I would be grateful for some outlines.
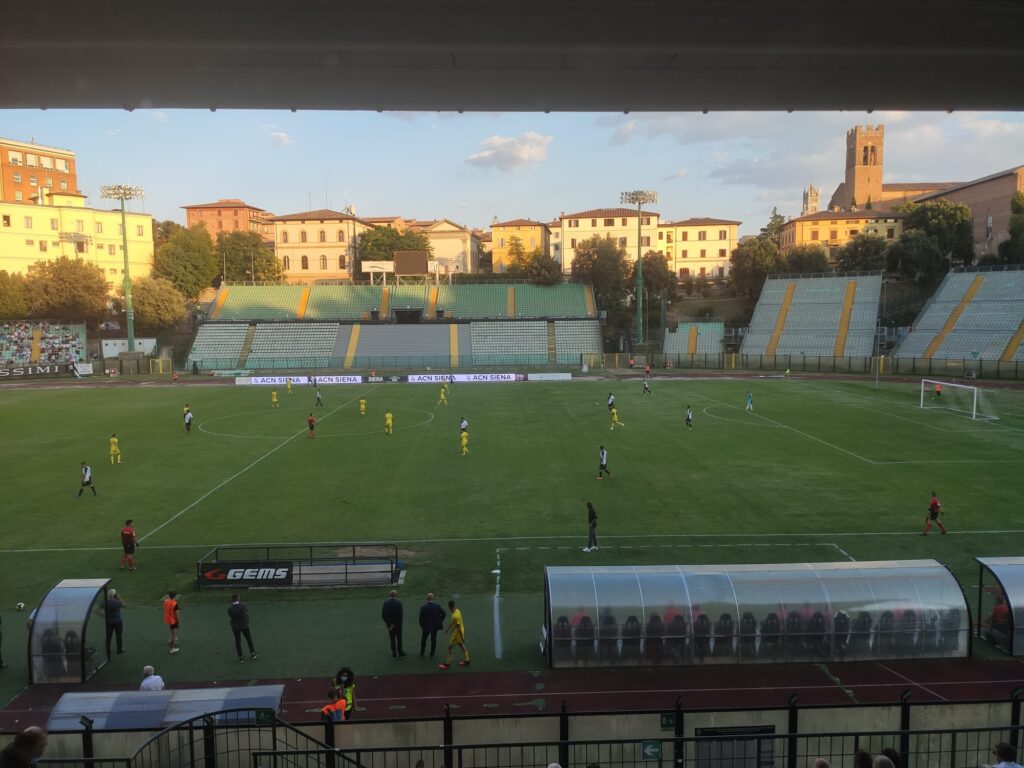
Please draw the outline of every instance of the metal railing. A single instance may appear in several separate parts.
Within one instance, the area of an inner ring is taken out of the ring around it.
[[[415,768],[422,763],[425,768],[471,768],[497,766],[508,768],[542,768],[554,762],[563,768],[648,768],[667,765],[698,768],[768,767],[791,768],[809,766],[820,756],[834,766],[850,766],[858,749],[873,755],[890,748],[899,754],[903,768],[972,768],[997,761],[991,751],[998,742],[1019,743],[1022,727],[821,733],[813,735],[771,733],[771,726],[756,728],[697,729],[711,733],[689,737],[663,735],[647,739],[617,740],[568,740],[496,744],[448,744],[424,746],[321,750],[272,750],[251,752],[251,768],[300,768],[308,766],[375,768]]]

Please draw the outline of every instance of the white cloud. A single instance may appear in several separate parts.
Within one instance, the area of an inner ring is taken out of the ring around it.
[[[288,146],[294,143],[294,141],[287,132],[279,130],[268,130],[267,134],[271,142],[274,146],[281,147]]]
[[[553,140],[553,136],[546,136],[534,131],[528,131],[517,137],[494,135],[484,141],[482,150],[473,154],[465,161],[469,164],[481,167],[493,167],[505,172],[514,172],[527,165],[538,165],[546,159],[548,145]]]
[[[146,112],[152,121],[163,124],[168,122],[169,117],[167,113],[159,110],[153,110],[155,111]]]
[[[681,167],[674,172],[664,177],[662,181],[670,182],[687,177],[688,175],[688,171],[685,167]]]

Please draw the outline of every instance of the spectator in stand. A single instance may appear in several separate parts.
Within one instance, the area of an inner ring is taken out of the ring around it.
[[[873,764],[872,757],[870,753],[863,749],[858,749],[855,753],[853,759],[853,768],[872,768]]]
[[[40,728],[36,726],[32,726],[23,730],[15,736],[14,740],[0,751],[0,768],[31,768],[42,755],[46,747],[47,741],[46,733]]]
[[[1023,768],[1016,760],[1016,749],[1011,745],[1004,742],[999,742],[993,749],[993,753],[1000,762],[992,765],[991,768]]]
[[[819,757],[815,759],[814,768],[830,768],[830,764],[828,760]]]
[[[881,750],[880,754],[888,758],[892,763],[895,768],[902,768],[902,759],[899,753],[893,747],[887,747]]]

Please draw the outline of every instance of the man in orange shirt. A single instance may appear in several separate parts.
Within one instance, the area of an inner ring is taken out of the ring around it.
[[[179,648],[177,642],[177,635],[179,627],[179,620],[180,608],[177,599],[177,593],[171,590],[163,603],[164,621],[169,630],[169,653],[174,654],[179,652]]]
[[[328,692],[328,703],[320,709],[323,717],[331,722],[341,722],[345,719],[345,715],[347,704],[345,697],[341,696],[337,688],[332,686]]]

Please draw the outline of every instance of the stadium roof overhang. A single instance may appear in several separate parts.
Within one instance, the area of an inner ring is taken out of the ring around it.
[[[0,31],[0,108],[257,108],[511,111],[942,109],[1024,109],[1024,3],[1001,0],[873,0],[853,5],[819,0],[614,0],[215,0],[106,0],[102,3],[18,3],[6,8]]]

